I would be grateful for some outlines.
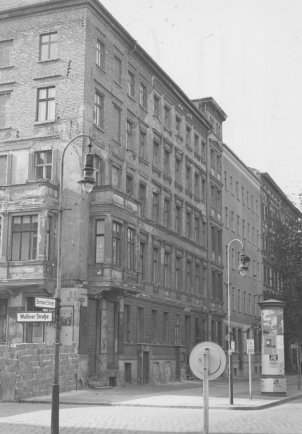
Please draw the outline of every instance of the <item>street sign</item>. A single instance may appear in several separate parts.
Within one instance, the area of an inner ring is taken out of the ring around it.
[[[203,380],[204,372],[204,350],[206,349],[208,352],[208,379],[211,380],[218,378],[223,372],[225,368],[226,362],[225,352],[223,350],[219,345],[213,342],[203,342],[196,345],[192,350],[190,354],[189,360],[189,364],[192,371],[195,376]]]
[[[54,298],[36,297],[35,300],[35,307],[42,308],[51,309],[55,309],[56,305],[56,299]]]
[[[247,354],[254,354],[254,339],[247,339]]]
[[[53,313],[51,312],[21,312],[17,313],[17,322],[53,322]]]

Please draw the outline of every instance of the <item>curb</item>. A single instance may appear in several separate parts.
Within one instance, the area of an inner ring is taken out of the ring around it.
[[[169,405],[143,404],[138,404],[124,403],[105,401],[98,402],[64,401],[60,401],[60,405],[88,406],[101,406],[140,407],[158,408],[189,409],[202,409],[204,406],[181,405],[177,405],[173,406]],[[279,400],[273,401],[268,403],[255,406],[241,406],[235,405],[231,406],[228,404],[224,406],[223,405],[219,406],[210,406],[210,409],[239,410],[248,410],[246,411],[255,410],[260,410],[284,404],[300,398],[302,397],[302,393],[300,393],[295,395],[283,398]],[[51,400],[47,399],[48,400],[20,400],[19,403],[42,404],[51,404]]]

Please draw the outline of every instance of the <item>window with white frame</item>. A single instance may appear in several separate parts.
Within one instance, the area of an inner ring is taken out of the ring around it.
[[[99,219],[95,221],[95,262],[96,264],[100,263],[104,263],[104,239],[105,227],[105,223],[103,219]]]
[[[135,76],[133,72],[129,70],[128,71],[128,95],[132,97],[133,99],[135,96]]]
[[[104,95],[100,94],[99,92],[95,92],[95,97],[94,116],[94,124],[98,127],[102,129],[104,128]]]
[[[140,83],[140,105],[145,108],[147,107],[147,88],[145,84],[144,83]]]
[[[96,63],[100,68],[105,69],[105,44],[101,40],[97,39],[96,48]]]
[[[57,32],[52,32],[50,33],[41,34],[40,36],[39,55],[39,60],[42,61],[46,61],[53,60],[58,58],[58,37]]]
[[[37,111],[36,120],[40,122],[47,121],[55,121],[55,105],[56,89],[54,85],[49,87],[41,88],[37,89]]]
[[[50,180],[52,176],[52,153],[51,149],[46,151],[39,151],[35,152],[35,178],[38,179]]]

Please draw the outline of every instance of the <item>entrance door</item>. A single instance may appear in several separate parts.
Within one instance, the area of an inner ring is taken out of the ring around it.
[[[145,351],[143,353],[143,384],[145,384],[149,383],[149,352]]]

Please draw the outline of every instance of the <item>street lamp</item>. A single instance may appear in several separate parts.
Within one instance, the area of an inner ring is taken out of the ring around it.
[[[91,137],[85,134],[79,134],[68,142],[63,150],[62,154],[60,172],[59,196],[58,217],[57,260],[57,276],[55,296],[56,301],[55,318],[55,337],[54,360],[53,382],[52,391],[51,423],[51,434],[59,434],[59,359],[60,337],[60,314],[61,292],[61,266],[62,234],[62,222],[64,209],[62,206],[63,186],[64,174],[64,159],[66,151],[73,142],[79,138],[87,137],[89,139],[88,152],[85,157],[85,162],[83,170],[83,178],[79,182],[82,186],[83,190],[90,193],[95,183],[95,180],[93,175],[94,171],[93,165],[94,157],[91,151]]]
[[[230,245],[234,242],[239,242],[243,251],[243,242],[239,239],[232,239],[227,246],[227,290],[228,312],[228,366],[229,394],[229,403],[233,405],[233,377],[232,358],[231,339],[232,335],[231,326],[231,305],[230,282],[230,264],[229,253]],[[250,260],[248,256],[243,253],[240,255],[241,261],[238,268],[241,275],[245,276],[248,269],[248,265],[247,265]]]

